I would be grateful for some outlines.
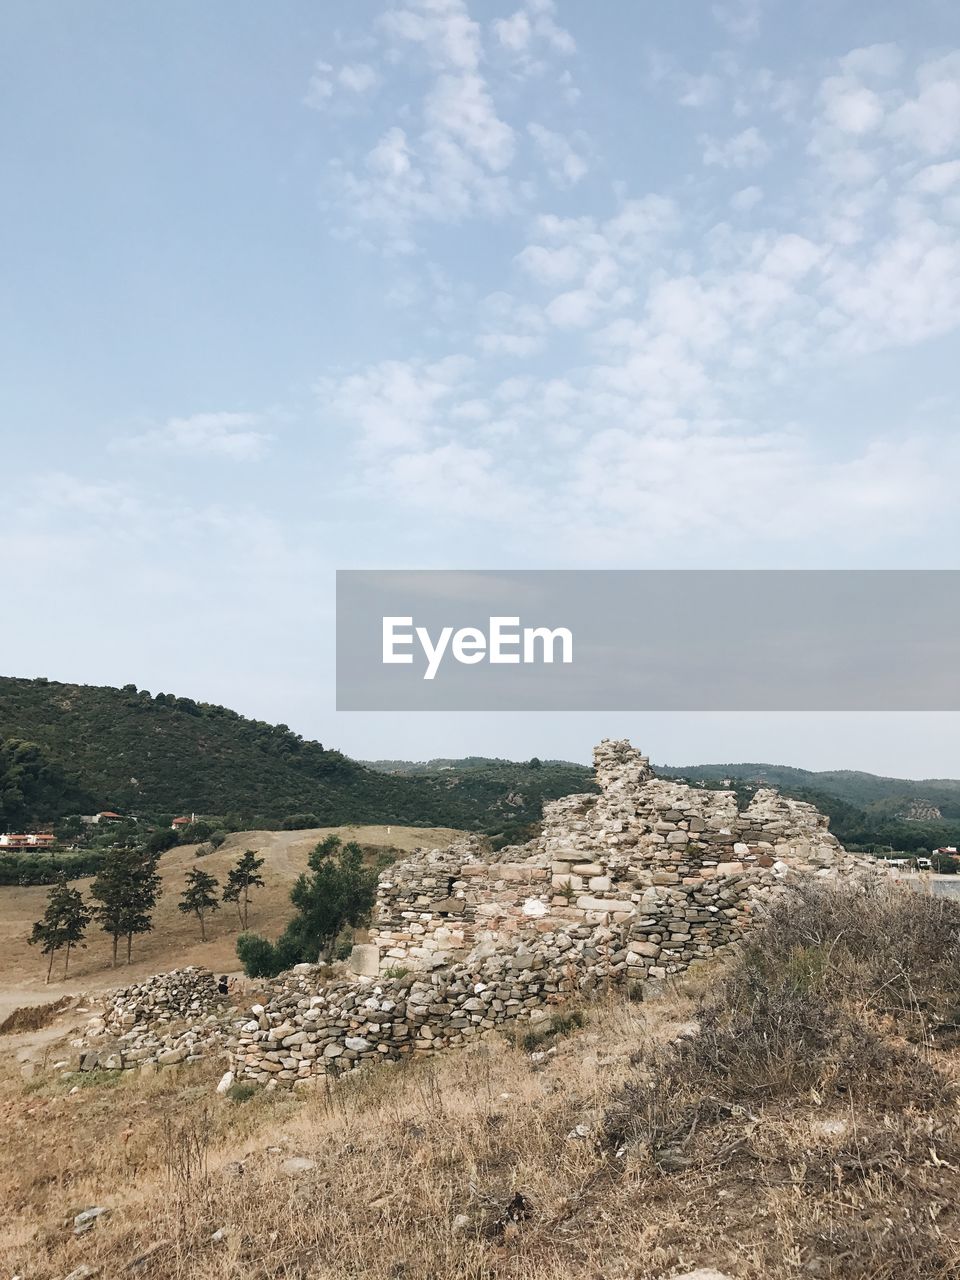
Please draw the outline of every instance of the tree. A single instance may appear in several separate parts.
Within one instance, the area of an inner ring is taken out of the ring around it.
[[[179,838],[181,844],[203,843],[212,834],[213,828],[210,824],[202,820],[198,820],[189,824],[182,829]]]
[[[112,964],[116,968],[118,944],[121,937],[127,938],[127,962],[130,963],[133,935],[152,931],[152,912],[161,891],[161,885],[156,856],[147,851],[120,847],[106,852],[104,865],[91,886],[91,895],[101,904],[94,910],[103,930],[112,938]]]
[[[366,921],[375,902],[377,879],[377,870],[363,867],[363,850],[355,841],[342,846],[338,837],[332,836],[318,844],[309,856],[309,870],[298,878],[291,891],[291,900],[297,911],[270,953],[266,949],[272,945],[257,935],[245,934],[238,939],[237,954],[244,963],[254,958],[261,974],[276,973],[298,962],[316,962],[322,957],[328,959],[338,933],[346,926],[356,927]]]
[[[51,890],[43,917],[40,921],[35,922],[28,940],[31,945],[40,945],[42,954],[50,956],[45,982],[49,983],[55,954],[62,948],[66,949],[63,977],[67,976],[71,947],[82,943],[86,928],[91,918],[91,911],[84,902],[80,891],[69,887],[65,876],[61,875]]]
[[[198,868],[194,868],[187,873],[185,890],[182,895],[177,909],[186,914],[192,913],[196,915],[200,924],[202,941],[206,941],[205,928],[205,919],[208,912],[219,910],[219,903],[215,894],[220,884],[215,877]]]
[[[298,912],[285,931],[285,936],[297,941],[304,959],[316,962],[321,956],[328,957],[337,934],[346,926],[357,926],[365,921],[374,905],[378,873],[374,870],[364,868],[362,848],[354,841],[342,846],[335,835],[319,843],[308,858],[309,871],[298,878],[291,891],[291,900]]]
[[[152,833],[148,838],[145,845],[146,851],[152,855],[159,855],[178,844],[178,835],[169,825]]]
[[[47,821],[67,811],[71,801],[73,813],[82,806],[77,801],[88,802],[88,797],[81,796],[75,783],[58,764],[51,760],[39,744],[16,738],[0,741],[0,829],[15,829],[29,822]]]
[[[249,890],[254,887],[263,887],[264,882],[259,872],[264,863],[264,858],[258,857],[255,851],[248,849],[228,872],[227,882],[222,895],[224,902],[232,901],[236,903],[241,929],[246,932],[248,925]]]

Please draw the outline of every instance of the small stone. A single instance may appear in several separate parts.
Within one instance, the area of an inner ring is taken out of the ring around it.
[[[701,1268],[696,1270],[680,1274],[675,1274],[668,1279],[670,1280],[733,1280],[726,1273],[722,1273],[712,1268]]]
[[[316,1162],[308,1158],[302,1157],[290,1157],[282,1162],[280,1166],[280,1171],[284,1176],[294,1178],[309,1172],[316,1168]]]
[[[107,1207],[97,1206],[79,1212],[74,1218],[74,1234],[83,1234],[91,1229],[98,1218],[111,1212]]]
[[[591,1124],[580,1123],[568,1133],[567,1140],[582,1140],[588,1138],[593,1130]]]
[[[221,1078],[216,1088],[216,1093],[221,1096],[227,1093],[234,1083],[235,1077],[234,1072],[228,1070]]]
[[[93,1277],[100,1275],[100,1268],[95,1268],[85,1263],[83,1263],[68,1274],[63,1280],[89,1280]]]

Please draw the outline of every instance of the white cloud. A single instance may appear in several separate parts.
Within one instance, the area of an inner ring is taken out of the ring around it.
[[[565,245],[555,248],[538,245],[529,245],[517,255],[515,260],[527,274],[542,284],[557,285],[567,283],[575,279],[582,268],[583,260],[578,250],[571,245]]]
[[[602,307],[601,298],[592,290],[584,288],[570,291],[558,295],[546,306],[546,314],[551,323],[561,328],[584,328],[594,321]]]
[[[532,28],[529,16],[525,11],[519,10],[508,18],[495,20],[493,24],[493,31],[500,44],[514,53],[518,53],[528,48],[532,35]]]
[[[556,6],[553,0],[527,0],[526,4],[507,18],[495,20],[492,25],[493,32],[500,45],[511,54],[518,56],[526,55],[540,45],[555,53],[564,56],[572,55],[576,50],[576,42],[570,33],[555,21]],[[535,65],[528,59],[524,58],[528,69],[533,70]]]
[[[383,57],[387,66],[407,65],[414,74],[427,72],[419,99],[394,115],[359,165],[336,159],[331,166],[334,194],[351,219],[341,234],[363,239],[363,224],[380,224],[377,233],[365,242],[386,251],[409,253],[414,249],[415,224],[422,222],[456,222],[469,217],[500,217],[521,207],[530,197],[534,185],[515,171],[518,132],[497,107],[479,24],[469,14],[465,0],[410,0],[384,13],[375,27],[385,45]],[[553,19],[553,8],[543,0],[529,0],[515,22],[510,19],[505,39],[521,44],[525,19],[532,42],[548,43],[555,51],[566,44]],[[531,134],[547,152],[548,169],[558,182],[571,186],[582,174],[585,163],[570,144],[561,151],[562,137]],[[366,63],[344,66],[338,74],[344,85],[358,92],[377,84],[380,72]],[[325,63],[315,92],[325,103],[334,74]]]
[[[760,187],[752,185],[736,191],[730,199],[731,207],[740,212],[748,212],[763,200],[763,192]]]
[[[259,414],[220,412],[196,414],[188,417],[169,419],[163,426],[135,435],[116,439],[113,447],[120,451],[152,453],[187,458],[209,457],[237,461],[253,461],[263,456],[272,438],[269,434],[253,429],[263,423]]]
[[[913,176],[909,184],[910,188],[924,194],[933,195],[941,195],[951,190],[960,183],[960,159],[925,167]]]
[[[498,172],[508,167],[514,158],[515,140],[512,128],[498,117],[485,81],[473,72],[455,75],[441,74],[425,102],[424,117],[428,127],[436,137],[450,139],[477,158],[490,170]]]
[[[379,76],[375,69],[366,63],[344,65],[340,70],[337,77],[338,81],[345,89],[358,94],[365,93],[377,85],[379,81]]]
[[[477,70],[481,57],[480,27],[470,17],[464,0],[410,0],[408,6],[387,10],[378,21],[382,30],[397,40],[414,43],[423,47],[435,69]]]
[[[325,411],[335,412],[353,432],[365,455],[377,457],[384,451],[426,447],[440,424],[440,414],[469,384],[474,362],[464,356],[451,356],[438,361],[384,361],[362,372],[339,379],[326,377],[317,385],[317,392]]]
[[[528,125],[528,133],[536,144],[543,158],[552,181],[561,188],[568,188],[576,185],[588,172],[588,164],[564,136],[534,122]]]
[[[724,140],[707,137],[701,139],[703,150],[703,163],[708,166],[717,166],[727,169],[743,169],[760,166],[770,158],[770,149],[756,126],[751,126],[736,135]]]
[[[839,77],[830,77],[824,84],[821,91],[827,120],[843,132],[858,135],[864,134],[877,129],[884,117],[883,105],[879,96],[871,90]]]
[[[345,64],[337,70],[329,63],[319,59],[315,64],[303,101],[305,105],[316,110],[324,110],[332,104],[338,87],[357,97],[368,92],[379,83],[380,77],[373,67],[365,63]]]
[[[541,310],[534,305],[521,303],[509,294],[497,293],[485,298],[481,308],[483,318],[481,330],[477,338],[477,347],[486,354],[497,354],[523,358],[536,354],[543,348],[546,325]]]
[[[929,156],[941,156],[960,144],[960,53],[924,63],[918,70],[917,77],[920,89],[916,97],[907,100],[891,115],[890,132]]]
[[[533,528],[549,527],[554,511],[563,513],[563,534],[549,549],[630,559],[637,546],[661,546],[673,533],[702,534],[703,548],[748,546],[753,540],[803,539],[812,529],[879,542],[906,528],[945,483],[941,442],[884,439],[842,449],[843,433],[790,422],[783,405],[798,402],[793,390],[853,367],[862,354],[903,348],[960,328],[960,210],[947,205],[960,179],[960,162],[932,154],[933,136],[905,109],[953,82],[950,58],[923,65],[913,88],[899,78],[897,49],[873,46],[838,59],[822,79],[782,83],[772,73],[744,72],[739,53],[710,69],[736,89],[752,123],[733,136],[701,138],[704,163],[720,170],[707,185],[697,173],[673,175],[684,200],[621,194],[609,215],[541,213],[511,255],[515,269],[510,289],[488,295],[450,349],[473,355],[377,363],[328,385],[327,403],[359,438],[358,463],[370,492],[395,492],[416,507],[509,526],[503,499],[484,517],[468,484],[475,473],[478,492],[507,494]],[[446,208],[479,209],[521,129],[542,149],[562,183],[569,140],[538,121],[512,123],[509,144],[486,132],[494,100],[480,59],[464,110],[436,111],[428,129],[419,130],[414,112],[382,136],[375,164],[393,205],[409,201],[437,217],[434,150],[445,138],[462,170],[463,198],[458,206],[447,187]],[[529,53],[535,11],[527,6],[508,19],[501,46]],[[743,171],[766,161],[775,151],[781,161],[764,186],[744,185]],[[519,210],[507,181],[498,192],[500,210]],[[446,76],[460,84],[464,77],[446,69],[434,77],[432,93]],[[691,79],[691,94],[713,91]],[[577,208],[595,209],[579,194]]]
[[[763,0],[727,0],[723,3],[715,3],[711,9],[712,16],[722,28],[737,39],[745,41],[755,38],[759,33],[763,7]]]
[[[859,78],[872,78],[885,79],[893,76],[899,71],[903,60],[901,51],[896,44],[886,43],[857,48],[841,58],[839,64],[845,74]]]

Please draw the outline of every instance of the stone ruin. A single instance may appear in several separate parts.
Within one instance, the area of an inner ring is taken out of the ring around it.
[[[301,1086],[368,1061],[434,1052],[487,1036],[514,1020],[548,1018],[550,1007],[617,986],[644,987],[702,963],[741,935],[757,905],[798,875],[857,878],[877,874],[873,863],[845,852],[815,807],[762,788],[741,812],[734,794],[655,777],[646,758],[625,741],[605,740],[593,752],[600,794],[573,795],[545,804],[542,834],[527,844],[489,853],[474,839],[412,856],[389,867],[380,878],[369,942],[355,949],[350,976],[330,980],[317,965],[301,965],[269,984],[271,996],[242,1018],[215,1000],[206,978],[197,977],[196,1011],[168,993],[190,987],[181,970],[119,993],[91,1034],[114,1041],[106,1061],[121,1067],[191,1061],[213,1051],[225,1056],[232,1078],[276,1086]]]

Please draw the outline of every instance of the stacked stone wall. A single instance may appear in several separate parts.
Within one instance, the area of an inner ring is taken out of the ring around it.
[[[470,839],[396,863],[382,874],[365,960],[374,948],[374,972],[331,981],[318,966],[301,965],[271,985],[269,997],[243,1017],[214,1003],[212,976],[187,970],[119,994],[95,1035],[113,1039],[114,1065],[163,1064],[221,1051],[228,1059],[235,1078],[276,1086],[301,1086],[368,1061],[431,1053],[467,1043],[516,1020],[547,1017],[551,1006],[613,986],[664,979],[706,959],[741,936],[758,901],[779,891],[795,873],[837,877],[875,875],[873,864],[845,853],[816,809],[763,788],[741,812],[735,794],[653,777],[648,760],[625,741],[604,741],[594,752],[600,795],[569,796],[545,805],[542,834],[529,844],[492,854]],[[173,1023],[193,1012],[201,1015],[179,1030]]]

